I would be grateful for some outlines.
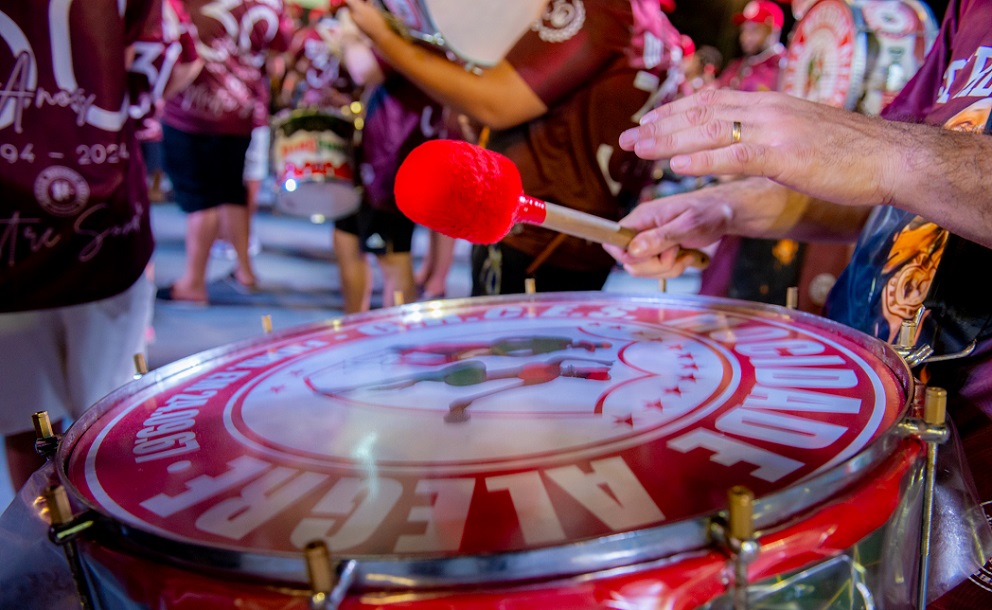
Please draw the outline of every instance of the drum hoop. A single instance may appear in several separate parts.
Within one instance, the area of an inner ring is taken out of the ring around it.
[[[356,559],[355,590],[425,590],[546,580],[626,568],[712,547],[711,524],[723,511],[715,511],[649,528],[543,548],[475,555],[428,555],[415,557],[373,556],[334,556],[335,560]],[[218,572],[308,586],[308,569],[303,554],[233,550],[151,533],[106,515],[82,495],[67,474],[69,458],[81,436],[118,402],[164,382],[198,374],[201,365],[237,359],[240,352],[330,328],[338,329],[344,317],[298,326],[208,350],[160,367],[112,392],[88,409],[65,433],[55,454],[58,477],[74,499],[115,525],[108,529],[111,538],[130,548],[140,548],[145,554],[207,572]],[[895,425],[850,458],[754,501],[754,525],[757,530],[769,530],[801,515],[863,479],[874,467],[898,451],[905,437]],[[697,306],[704,305],[715,312],[776,315],[839,335],[863,347],[894,374],[907,395],[896,420],[905,419],[914,396],[914,380],[908,366],[890,345],[845,325],[801,311],[765,304],[711,297],[611,293],[610,298],[633,304]],[[451,307],[538,303],[566,299],[573,302],[602,299],[601,293],[563,292],[449,299]],[[422,312],[428,305],[415,303],[346,316],[348,324],[363,324],[402,312]]]

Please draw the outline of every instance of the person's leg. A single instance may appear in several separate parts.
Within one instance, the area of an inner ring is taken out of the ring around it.
[[[172,286],[171,299],[203,302],[207,301],[206,279],[211,247],[218,235],[220,220],[219,208],[215,207],[189,213],[186,220],[186,234],[185,247],[186,257],[183,274]]]
[[[361,249],[358,235],[340,229],[336,226],[333,232],[333,248],[339,269],[341,290],[344,301],[344,312],[348,314],[369,311],[372,288],[372,276],[371,267],[368,263],[367,256]]]
[[[403,303],[415,302],[417,295],[411,251],[414,223],[401,213],[370,209],[366,209],[360,212],[362,244],[364,251],[375,255],[383,277],[383,287],[382,304],[386,307],[397,305],[396,294],[402,294]]]
[[[65,377],[65,329],[60,313],[61,309],[0,314],[0,370],[4,381],[0,399],[0,431],[3,435],[8,472],[16,490],[45,462],[34,450],[35,434],[33,430],[32,414],[38,411],[46,411],[55,427],[69,415],[70,392]]]
[[[444,298],[446,293],[447,277],[454,260],[455,238],[449,237],[435,231],[430,231],[428,255],[425,259],[417,279],[417,284],[421,289],[423,299]]]
[[[384,307],[390,307],[397,304],[395,296],[398,292],[402,295],[403,303],[409,303],[415,301],[417,297],[416,285],[414,279],[412,259],[410,252],[382,254],[376,257],[383,276],[383,288],[382,303]]]
[[[235,204],[224,204],[219,207],[220,223],[234,250],[237,264],[234,274],[235,279],[244,286],[254,288],[257,282],[249,249],[251,214],[247,206]]]
[[[216,167],[217,160],[216,137],[185,132],[165,125],[163,129],[164,158],[166,170],[172,179],[176,201],[179,207],[186,215],[186,235],[185,244],[186,258],[182,275],[174,284],[168,294],[160,294],[161,298],[186,301],[207,302],[206,275],[211,246],[216,238],[219,230],[219,213],[216,206],[224,200],[214,198],[215,183],[218,178]]]

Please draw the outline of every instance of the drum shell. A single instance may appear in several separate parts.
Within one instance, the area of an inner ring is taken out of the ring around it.
[[[356,151],[360,142],[361,130],[356,127],[356,122],[335,112],[306,109],[275,117],[272,128],[272,160],[279,190],[276,197],[276,207],[287,214],[318,220],[334,220],[349,215],[358,209],[361,199],[361,190],[357,184]]]

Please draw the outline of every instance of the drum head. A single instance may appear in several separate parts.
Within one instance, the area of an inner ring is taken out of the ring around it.
[[[585,293],[474,299],[409,305],[299,328],[186,359],[150,374],[102,400],[70,429],[59,451],[65,481],[79,499],[130,528],[162,540],[266,557],[296,556],[309,541],[323,539],[335,555],[399,565],[431,559],[423,573],[442,574],[446,560],[489,557],[491,563],[458,564],[456,579],[497,578],[511,564],[500,557],[526,558],[513,577],[527,578],[570,569],[562,566],[582,554],[584,573],[638,557],[639,541],[630,535],[659,532],[644,554],[679,545],[708,544],[705,526],[690,528],[692,540],[681,544],[667,528],[723,509],[727,489],[740,483],[759,496],[758,523],[784,518],[805,504],[823,501],[818,481],[829,474],[838,485],[849,485],[873,460],[851,463],[886,436],[904,413],[910,376],[889,347],[826,320],[774,307],[744,307],[736,302],[697,298],[653,298]],[[547,549],[565,553],[565,562],[534,561]],[[799,503],[782,502],[796,488]]]

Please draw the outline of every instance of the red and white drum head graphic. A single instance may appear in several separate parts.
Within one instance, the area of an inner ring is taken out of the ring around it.
[[[232,349],[104,400],[63,451],[67,479],[81,498],[119,521],[171,539],[228,549],[294,554],[314,539],[323,539],[335,554],[353,556],[489,553],[534,549],[650,527],[721,509],[728,488],[739,483],[765,495],[853,457],[901,417],[906,399],[901,375],[883,347],[823,320],[774,308],[752,309],[699,299],[622,299],[596,294],[444,302],[434,308],[418,304],[299,329]]]
[[[836,107],[852,109],[861,93],[866,66],[867,42],[866,33],[859,29],[852,6],[844,0],[821,0],[814,4],[795,25],[791,34],[786,54],[786,64],[781,77],[780,90],[791,95]]]

